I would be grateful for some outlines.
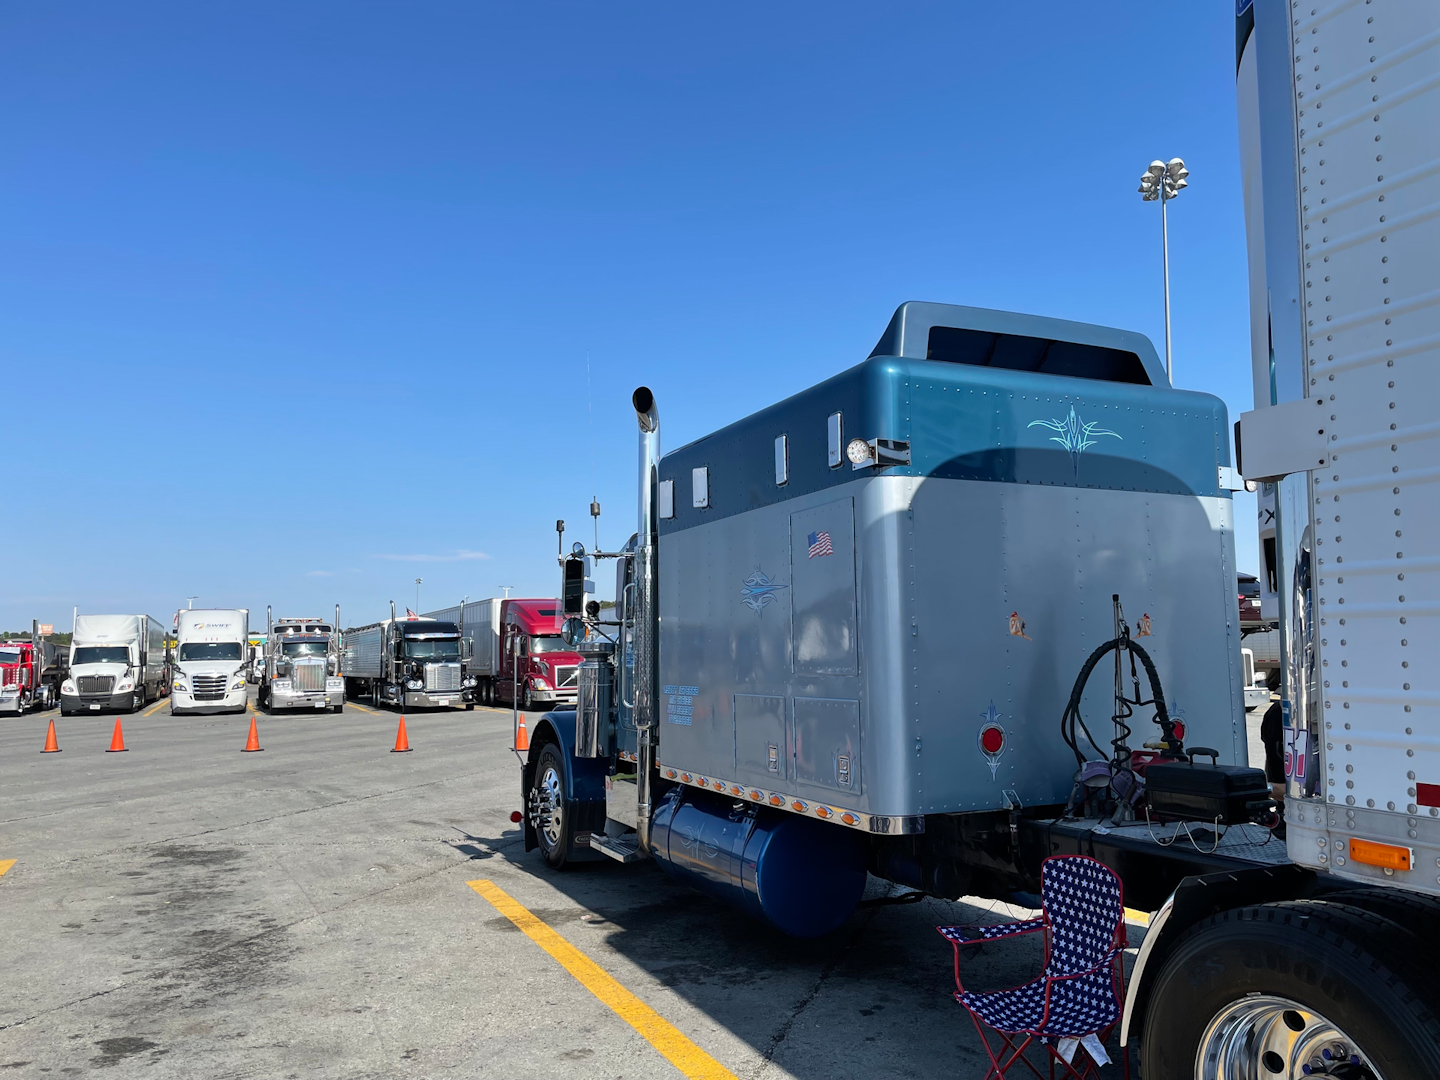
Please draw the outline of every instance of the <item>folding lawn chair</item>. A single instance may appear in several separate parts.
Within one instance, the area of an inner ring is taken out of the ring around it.
[[[1085,856],[1052,856],[1042,863],[1042,916],[1031,920],[987,926],[949,926],[936,928],[955,947],[956,999],[969,1013],[991,1062],[983,1080],[1002,1080],[1018,1061],[1038,1077],[1042,1075],[1024,1055],[1029,1043],[1038,1041],[1047,1051],[1052,1079],[1057,1063],[1072,1080],[1097,1078],[1096,1055],[1104,1056],[1103,1045],[1120,1018],[1124,991],[1123,956],[1126,939],[1121,883],[1108,866]],[[960,946],[1044,931],[1046,935],[1046,960],[1040,977],[1009,990],[979,993],[966,991],[959,976]],[[987,1026],[1003,1043],[997,1055],[985,1033]],[[1129,1080],[1128,1049],[1121,1047],[1125,1079]]]

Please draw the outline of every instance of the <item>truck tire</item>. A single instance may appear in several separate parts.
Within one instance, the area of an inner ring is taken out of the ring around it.
[[[1433,980],[1415,960],[1417,939],[1392,921],[1351,906],[1322,902],[1289,902],[1240,908],[1217,914],[1186,931],[1157,975],[1146,1014],[1142,1045],[1143,1076],[1148,1080],[1199,1080],[1217,1077],[1260,1077],[1293,1080],[1312,1074],[1328,1075],[1335,1064],[1351,1059],[1342,1075],[1361,1080],[1429,1080],[1440,1075],[1440,1019],[1418,994]],[[1322,1049],[1339,1056],[1323,1059]]]
[[[534,785],[529,793],[528,806],[542,856],[549,867],[557,870],[565,868],[573,840],[573,815],[565,796],[564,767],[559,748],[555,743],[546,743],[542,750],[536,766]]]
[[[1433,940],[1436,930],[1440,928],[1440,898],[1412,893],[1402,889],[1382,887],[1350,890],[1325,894],[1323,900],[1362,909],[1384,917],[1409,931],[1419,939],[1418,943],[1429,951],[1433,962],[1440,951],[1440,944]],[[1432,1001],[1432,1008],[1440,1004]]]
[[[528,681],[524,688],[522,698],[522,704],[521,708],[525,711],[529,711],[533,710],[533,704],[532,691]]]

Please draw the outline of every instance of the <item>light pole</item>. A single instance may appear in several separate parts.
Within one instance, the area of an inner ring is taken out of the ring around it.
[[[504,597],[507,598],[509,593],[514,586],[506,585],[500,585],[496,587],[504,589]]]
[[[193,609],[193,603],[194,599],[198,599],[198,596],[188,596],[187,599],[187,609]]]
[[[1170,306],[1168,270],[1168,225],[1166,213],[1166,204],[1177,196],[1179,191],[1188,186],[1187,178],[1189,174],[1182,159],[1175,157],[1167,163],[1157,160],[1153,161],[1141,178],[1139,190],[1144,201],[1159,201],[1162,209],[1162,261],[1163,265],[1165,340],[1167,379],[1174,385],[1172,358]]]
[[[415,611],[417,615],[419,615],[420,599],[420,589],[423,579],[419,577],[415,578],[416,594],[416,604]]]

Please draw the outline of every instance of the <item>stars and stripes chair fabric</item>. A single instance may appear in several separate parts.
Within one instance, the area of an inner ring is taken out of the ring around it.
[[[991,1061],[984,1080],[1005,1080],[1007,1070],[1020,1063],[1040,1075],[1024,1054],[1031,1042],[1044,1045],[1053,1070],[1057,1064],[1077,1080],[1097,1075],[1093,1050],[1103,1056],[1103,1044],[1119,1019],[1123,1000],[1123,951],[1127,944],[1121,883],[1116,875],[1099,861],[1085,856],[1052,856],[1042,863],[1042,916],[1024,921],[984,926],[946,926],[936,928],[955,947],[956,1000],[968,1011]],[[1039,978],[1007,990],[977,993],[965,990],[960,975],[960,947],[1036,933],[1045,934],[1045,963]],[[985,1034],[988,1027],[1001,1043],[998,1054]],[[1128,1051],[1122,1048],[1125,1076],[1128,1080]],[[1076,1045],[1082,1042],[1088,1052],[1083,1055]]]

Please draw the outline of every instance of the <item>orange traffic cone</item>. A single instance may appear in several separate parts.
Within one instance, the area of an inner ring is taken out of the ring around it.
[[[515,744],[514,749],[518,751],[528,751],[529,747],[529,740],[524,713],[518,713],[518,725],[515,736]]]
[[[112,738],[112,741],[107,753],[121,752],[127,752],[123,739],[121,720],[117,717]]]
[[[256,718],[252,713],[252,720],[246,745],[242,752],[259,752],[263,749],[259,744]]]
[[[55,753],[60,752],[57,741],[55,725],[53,718],[49,724],[45,745],[41,753]]]
[[[403,714],[402,714],[399,721],[396,743],[391,752],[410,752],[411,748],[408,743],[407,731]]]

